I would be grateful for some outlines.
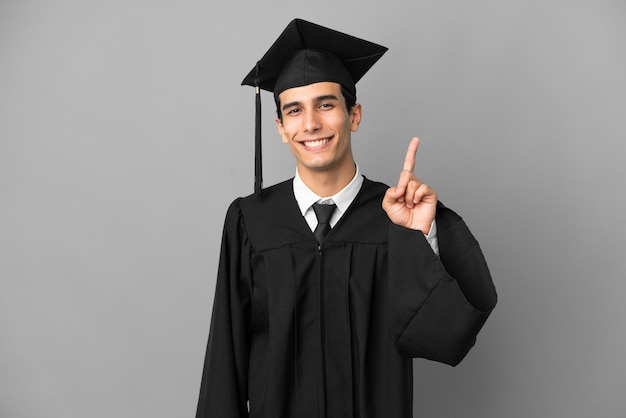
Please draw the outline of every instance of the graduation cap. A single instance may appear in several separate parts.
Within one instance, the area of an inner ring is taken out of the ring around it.
[[[262,187],[261,136],[261,108],[260,89],[274,93],[276,102],[280,93],[288,89],[326,81],[336,82],[345,88],[356,97],[355,85],[362,77],[387,50],[386,47],[300,19],[293,19],[270,48],[243,80],[241,84],[255,87],[256,92],[255,163],[255,194],[260,196]]]

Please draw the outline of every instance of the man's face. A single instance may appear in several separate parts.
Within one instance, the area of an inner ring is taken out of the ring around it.
[[[346,108],[340,85],[333,82],[320,82],[301,87],[292,88],[284,91],[279,95],[282,121],[276,120],[279,132],[284,143],[288,143],[297,161],[299,172],[326,172],[349,167],[354,165],[351,149],[351,132],[357,131],[361,116],[361,107],[358,103],[349,112]]]

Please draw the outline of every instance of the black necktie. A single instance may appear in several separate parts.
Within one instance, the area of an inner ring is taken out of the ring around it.
[[[316,215],[318,222],[318,224],[314,232],[318,242],[321,245],[326,235],[331,229],[330,223],[330,219],[336,207],[336,204],[322,204],[316,203],[313,205],[313,209]]]

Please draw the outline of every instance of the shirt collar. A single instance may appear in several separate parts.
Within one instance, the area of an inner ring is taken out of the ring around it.
[[[294,195],[303,216],[314,203],[322,201],[331,200],[337,205],[337,209],[342,215],[346,211],[359,192],[363,182],[363,178],[357,164],[355,175],[351,182],[335,195],[323,197],[316,194],[303,182],[297,170],[293,183]]]

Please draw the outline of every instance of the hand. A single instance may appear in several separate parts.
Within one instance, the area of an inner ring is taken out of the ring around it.
[[[411,141],[408,148],[404,163],[404,167],[399,179],[397,186],[389,188],[384,197],[382,206],[392,222],[398,225],[412,229],[419,230],[424,234],[428,234],[436,213],[437,197],[436,192],[427,185],[421,182],[414,174],[415,163],[415,159],[419,144],[419,138],[415,137]]]

